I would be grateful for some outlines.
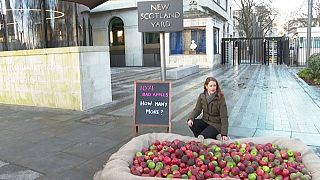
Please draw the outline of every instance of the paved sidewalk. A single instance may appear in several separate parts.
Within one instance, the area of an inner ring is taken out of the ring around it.
[[[101,170],[111,154],[117,151],[120,147],[131,139],[132,114],[133,110],[133,81],[145,79],[160,79],[160,68],[129,67],[131,68],[112,68],[112,80],[113,102],[104,106],[85,112],[80,112],[68,110],[41,108],[0,104],[0,179],[57,179],[84,180],[91,179],[96,171]],[[193,136],[185,121],[188,114],[193,108],[198,95],[203,89],[203,82],[207,76],[213,76],[217,78],[225,94],[229,112],[230,134],[231,138],[265,136],[277,136],[299,138],[313,149],[320,155],[320,141],[316,141],[320,138],[320,95],[319,88],[310,87],[295,75],[297,68],[288,68],[284,66],[242,65],[237,67],[227,66],[218,66],[212,69],[203,69],[198,73],[172,82],[172,133]],[[142,128],[139,134],[164,131],[166,129]]]

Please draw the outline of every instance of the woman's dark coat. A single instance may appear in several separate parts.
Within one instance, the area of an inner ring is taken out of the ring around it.
[[[204,93],[201,93],[198,98],[197,103],[194,109],[190,115],[188,119],[194,120],[197,116],[198,117],[201,113],[203,109],[203,115],[202,120],[208,124],[211,125],[217,129],[221,134],[222,135],[228,135],[228,116],[226,103],[224,97],[219,98],[217,94],[210,103],[207,103],[207,101],[206,97]]]

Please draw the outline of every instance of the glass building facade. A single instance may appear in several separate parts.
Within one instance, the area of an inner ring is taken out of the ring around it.
[[[186,28],[182,31],[176,32],[171,32],[170,35],[170,54],[174,55],[175,54],[190,54],[190,45],[192,40],[194,40],[197,47],[194,53],[197,54],[206,54],[206,31],[205,27],[193,27],[191,28]]]
[[[91,27],[89,17],[89,8],[83,5],[72,2],[53,0],[30,0],[26,1],[22,0],[0,0],[0,51],[34,49],[58,47],[81,46],[85,46],[92,45],[92,38]]]

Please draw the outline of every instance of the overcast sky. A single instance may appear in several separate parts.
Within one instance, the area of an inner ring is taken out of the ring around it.
[[[272,0],[272,4],[271,5],[278,10],[279,13],[276,19],[277,22],[280,27],[286,22],[291,19],[293,19],[297,17],[300,17],[301,12],[305,12],[307,15],[307,10],[308,0]],[[236,2],[232,2],[234,3],[234,9],[239,9],[235,3]],[[257,0],[257,2],[261,2],[264,0]],[[238,1],[239,0],[235,0],[233,1]],[[316,0],[312,0],[314,1]]]
[[[281,28],[288,20],[293,19],[299,17],[301,17],[302,12],[305,12],[307,15],[308,1],[309,0],[273,0],[272,6],[273,6],[277,9],[279,13],[276,19],[276,21]]]

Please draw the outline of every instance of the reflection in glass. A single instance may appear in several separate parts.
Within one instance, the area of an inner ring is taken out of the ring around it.
[[[157,32],[145,32],[143,35],[144,38],[143,41],[144,44],[156,44],[160,43],[160,36],[159,38],[160,34]]]
[[[89,8],[85,6],[71,2],[60,1],[56,0],[30,0],[26,1],[16,0],[0,0],[0,51],[9,50],[34,49],[43,48],[77,46],[82,46],[91,44],[91,32],[86,28],[91,28],[89,22]]]
[[[109,24],[109,28],[110,46],[113,46],[124,45],[124,26],[123,22],[120,18],[116,17],[112,19]]]
[[[170,54],[174,55],[175,54],[189,54],[193,53],[198,54],[206,54],[206,31],[205,27],[194,27],[190,28],[187,28],[182,31],[176,32],[170,32]],[[192,42],[193,39],[194,43],[198,46],[197,47],[194,53],[190,51],[190,46]]]

